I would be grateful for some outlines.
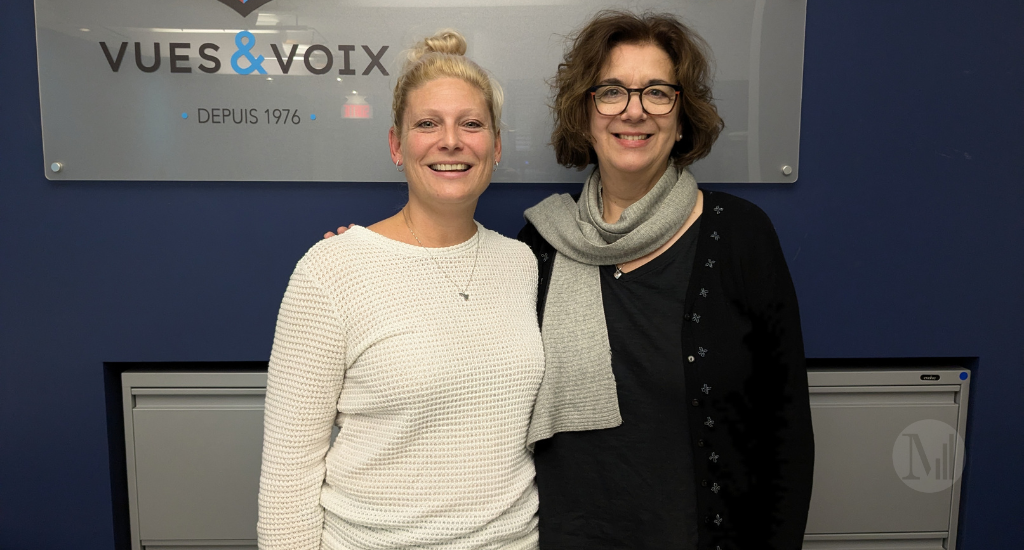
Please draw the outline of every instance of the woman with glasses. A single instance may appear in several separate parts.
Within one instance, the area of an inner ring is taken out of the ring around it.
[[[813,443],[797,297],[771,220],[753,204],[728,194],[700,190],[686,167],[707,155],[724,124],[712,103],[710,67],[702,40],[671,16],[602,12],[576,35],[555,77],[553,146],[560,164],[581,169],[595,165],[578,196],[552,196],[525,212],[529,223],[518,236],[535,252],[540,268],[538,306],[546,364],[527,440],[535,445],[541,549],[800,549],[811,490]]]

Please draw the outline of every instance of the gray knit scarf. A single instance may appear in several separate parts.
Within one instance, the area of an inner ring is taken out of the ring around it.
[[[545,372],[536,401],[527,441],[529,446],[558,432],[591,430],[615,427],[622,423],[617,401],[617,392],[611,365],[611,354],[602,299],[599,266],[623,263],[643,256],[657,249],[671,238],[685,222],[695,206],[698,192],[696,182],[690,172],[670,165],[656,185],[642,198],[625,209],[618,221],[612,224],[604,222],[599,171],[595,170],[585,183],[578,204],[569,194],[553,195],[525,212],[525,217],[557,251],[547,292],[542,329],[542,339],[545,351]]]

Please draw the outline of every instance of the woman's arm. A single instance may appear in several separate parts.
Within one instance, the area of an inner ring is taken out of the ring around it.
[[[345,372],[344,356],[345,348],[339,319],[330,301],[319,285],[305,272],[305,258],[296,267],[282,301],[269,365],[265,412],[264,441],[259,498],[258,538],[260,550],[316,550],[320,548],[324,512],[320,504],[321,487],[326,475],[325,457],[330,445],[330,437]]]
[[[753,354],[755,383],[750,386],[758,389],[757,400],[761,423],[761,471],[757,473],[759,491],[767,503],[768,537],[766,548],[798,550],[802,545],[810,498],[813,474],[814,448],[802,332],[796,293],[786,261],[774,228],[765,214],[758,209],[755,216],[761,217],[760,230],[755,233],[754,260],[747,265],[754,314],[751,346]]]

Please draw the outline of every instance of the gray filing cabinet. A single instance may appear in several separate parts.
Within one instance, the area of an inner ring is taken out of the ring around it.
[[[961,484],[958,473],[963,467],[963,441],[959,437],[965,435],[970,373],[960,368],[933,369],[822,369],[809,372],[810,394],[816,453],[813,493],[803,549],[808,550],[953,550],[955,546]],[[933,440],[921,442],[920,429],[907,429],[922,424]],[[952,433],[934,433],[947,425]],[[919,480],[905,483],[903,478]]]
[[[122,375],[132,549],[138,550],[255,550],[258,488],[262,451],[264,398],[266,383],[266,373],[173,373],[127,372]]]
[[[820,369],[809,372],[810,393],[816,445],[814,487],[804,550],[954,550],[961,482],[953,473],[962,468],[962,440],[952,438],[942,457],[920,446],[905,430],[920,421],[938,421],[955,429],[957,434],[965,434],[969,377],[964,369]],[[261,456],[265,373],[181,373],[127,372],[122,375],[130,514],[133,550],[255,550],[258,484]],[[904,458],[917,464],[908,476],[926,477],[921,450],[925,450],[930,475],[954,477],[948,487],[926,492],[907,486],[897,469]],[[894,457],[906,443],[908,456]]]

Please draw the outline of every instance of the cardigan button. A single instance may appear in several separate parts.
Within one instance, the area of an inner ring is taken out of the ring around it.
[[[697,442],[697,446],[700,447],[705,447],[706,444],[704,439],[698,439]]]
[[[708,486],[708,482],[706,479],[702,479],[701,482],[700,481],[702,487],[706,487]]]
[[[694,356],[691,355],[687,357],[687,361],[690,363],[693,363],[695,360]]]
[[[693,399],[691,403],[692,405],[692,406],[696,407],[700,405],[700,403],[699,399]]]

